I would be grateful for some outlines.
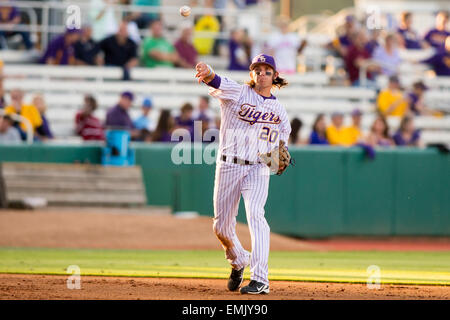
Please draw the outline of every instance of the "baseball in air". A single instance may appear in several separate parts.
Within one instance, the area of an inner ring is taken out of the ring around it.
[[[180,8],[180,14],[185,17],[189,16],[191,12],[191,8],[190,7],[185,5]]]

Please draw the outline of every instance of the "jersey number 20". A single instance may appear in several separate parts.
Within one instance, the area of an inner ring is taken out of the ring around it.
[[[272,143],[276,141],[278,137],[279,132],[276,130],[272,129],[272,130],[268,127],[263,127],[259,137],[259,139],[271,142]]]

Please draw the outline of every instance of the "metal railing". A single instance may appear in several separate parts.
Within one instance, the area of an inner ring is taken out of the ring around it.
[[[301,35],[305,35],[311,32],[312,29],[316,26],[329,18],[332,14],[328,12],[323,14],[307,15],[302,16],[297,19],[293,21],[289,24],[289,29],[294,32],[298,32]]]
[[[326,34],[330,36],[330,37],[334,37],[336,34],[336,29],[342,24],[345,19],[346,15],[353,15],[356,13],[356,9],[352,7],[350,8],[344,8],[334,15],[323,21],[310,30],[311,33]]]

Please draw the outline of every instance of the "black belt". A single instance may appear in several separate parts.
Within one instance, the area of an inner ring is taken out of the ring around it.
[[[246,160],[240,159],[236,157],[227,157],[226,155],[222,155],[221,160],[222,158],[222,161],[226,162],[227,158],[230,159],[232,159],[232,162],[235,164],[248,165],[252,165],[257,163]]]

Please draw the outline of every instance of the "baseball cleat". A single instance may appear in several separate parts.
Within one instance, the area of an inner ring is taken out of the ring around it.
[[[259,282],[258,282],[255,280],[251,280],[249,284],[248,285],[241,288],[240,291],[241,294],[267,294],[270,292],[269,287],[269,286],[263,283]]]
[[[230,275],[228,282],[228,289],[231,291],[236,291],[241,285],[243,281],[244,269],[246,268],[244,267],[239,270],[237,270],[233,268]]]

